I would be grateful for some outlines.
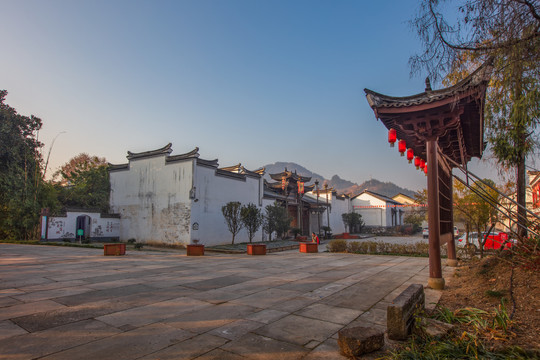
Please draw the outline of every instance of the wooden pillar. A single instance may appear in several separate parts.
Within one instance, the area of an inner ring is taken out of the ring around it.
[[[442,273],[440,251],[440,216],[439,197],[438,174],[438,166],[437,139],[427,139],[426,145],[428,165],[427,181],[428,203],[428,218],[429,240],[429,273],[428,286],[434,289],[440,290],[444,289],[445,282]]]
[[[456,255],[454,227],[453,208],[453,183],[451,173],[452,170],[450,168],[450,174],[448,187],[449,189],[450,207],[450,218],[451,222],[450,227],[452,233],[451,240],[447,244],[447,265],[452,267],[456,267],[458,263]]]

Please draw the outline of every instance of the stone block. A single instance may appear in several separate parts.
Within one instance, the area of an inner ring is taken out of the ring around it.
[[[368,327],[355,327],[338,331],[338,343],[341,354],[348,357],[355,357],[378,350],[384,346],[384,333],[383,331]]]
[[[392,304],[387,307],[387,321],[388,337],[393,340],[404,340],[411,332],[414,322],[414,315],[417,311],[425,309],[425,297],[423,287],[421,284],[412,284],[406,289],[400,295],[393,300]]]

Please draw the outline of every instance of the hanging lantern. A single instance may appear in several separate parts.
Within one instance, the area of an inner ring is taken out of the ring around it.
[[[389,130],[388,135],[388,142],[389,142],[391,147],[394,147],[394,145],[397,139],[397,134],[396,130],[392,128],[392,129]]]
[[[426,164],[424,167],[424,172],[427,177],[428,170],[428,166]]]
[[[414,164],[417,170],[419,169],[421,162],[421,160],[417,155],[414,160]]]
[[[420,169],[424,169],[425,166],[426,168],[426,164],[424,160],[422,159],[421,158],[420,167],[419,165]]]
[[[399,140],[398,145],[398,149],[402,157],[403,156],[405,155],[406,148],[406,144],[405,140],[401,139],[403,140]]]
[[[282,177],[281,187],[283,191],[284,189],[285,191],[285,189],[287,185],[286,181],[286,177]]]
[[[303,194],[304,192],[304,183],[302,182],[298,182],[298,192],[299,194]]]
[[[412,161],[414,158],[414,152],[412,148],[409,148],[407,151],[407,159],[409,163],[412,163]]]

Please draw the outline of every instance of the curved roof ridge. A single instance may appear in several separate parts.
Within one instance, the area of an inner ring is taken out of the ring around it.
[[[454,85],[446,88],[435,90],[428,90],[417,94],[401,97],[385,95],[366,88],[364,90],[370,107],[400,107],[416,105],[428,103],[450,97],[468,90],[468,89],[489,81],[493,68],[491,59],[488,59],[472,73]]]
[[[159,149],[142,152],[136,153],[130,151],[126,152],[128,153],[127,158],[129,160],[148,157],[156,156],[161,155],[167,155],[171,153],[172,151],[172,143],[168,143],[167,145]]]

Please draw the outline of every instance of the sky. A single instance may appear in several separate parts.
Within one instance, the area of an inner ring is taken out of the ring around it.
[[[126,163],[127,151],[137,152],[157,149],[171,142],[174,154],[187,153],[197,146],[202,159],[219,159],[220,168],[240,163],[250,171],[276,161],[295,162],[328,178],[334,175],[358,183],[374,178],[414,190],[426,188],[426,178],[387,144],[387,129],[375,117],[365,98],[364,88],[395,96],[405,96],[423,92],[425,74],[410,77],[409,57],[421,51],[421,44],[409,23],[417,11],[418,2],[411,0],[374,1],[328,0],[179,0],[173,1],[105,0],[0,0],[0,22],[3,34],[0,55],[0,88],[9,91],[5,102],[22,114],[39,116],[44,123],[38,137],[44,144],[44,158],[50,153],[48,176],[73,157],[82,152],[103,157],[113,164]],[[469,168],[482,177],[496,177],[494,164],[474,160]]]

